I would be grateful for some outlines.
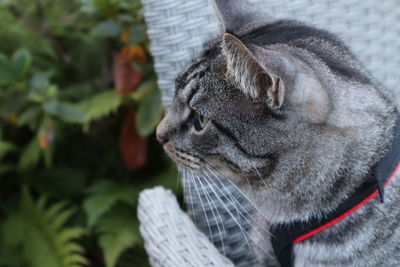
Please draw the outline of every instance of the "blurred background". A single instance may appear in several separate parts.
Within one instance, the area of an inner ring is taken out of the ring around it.
[[[0,267],[26,266],[39,267],[83,266],[148,266],[147,259],[139,233],[136,212],[137,196],[142,189],[159,185],[172,189],[177,195],[181,195],[177,172],[156,141],[154,135],[155,128],[164,113],[157,85],[140,0],[0,0]]]

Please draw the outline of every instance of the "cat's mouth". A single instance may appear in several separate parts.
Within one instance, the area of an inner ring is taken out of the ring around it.
[[[218,175],[236,178],[235,181],[241,181],[242,177],[237,174],[243,172],[237,167],[227,166],[226,162],[222,161],[217,157],[212,160],[213,164],[208,163],[199,157],[190,152],[181,149],[176,147],[169,143],[166,143],[163,147],[168,156],[173,160],[181,167],[193,172],[200,173],[207,173],[211,175]]]
[[[170,157],[179,165],[183,167],[192,171],[199,171],[201,166],[201,160],[197,157],[191,153],[185,151],[175,147],[168,143],[163,146],[165,151],[168,155]]]

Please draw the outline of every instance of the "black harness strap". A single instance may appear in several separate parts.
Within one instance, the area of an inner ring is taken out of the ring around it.
[[[270,229],[272,238],[271,241],[281,267],[292,267],[294,262],[293,245],[301,242],[339,222],[360,208],[372,199],[379,194],[381,201],[384,202],[384,188],[391,180],[400,168],[400,118],[398,118],[394,130],[394,136],[391,149],[385,155],[374,167],[370,175],[371,179],[366,179],[368,182],[363,183],[359,189],[350,197],[340,204],[334,211],[317,218],[316,217],[306,222],[294,222],[290,224],[284,224],[272,225]]]

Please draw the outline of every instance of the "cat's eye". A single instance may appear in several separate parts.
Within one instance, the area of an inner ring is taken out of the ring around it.
[[[205,117],[200,114],[196,113],[194,113],[194,127],[196,131],[201,131],[207,124],[209,120],[209,119]]]

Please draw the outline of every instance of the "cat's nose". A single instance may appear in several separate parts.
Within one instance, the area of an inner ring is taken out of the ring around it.
[[[168,131],[167,131],[165,119],[161,121],[156,130],[156,138],[159,143],[163,145],[169,141],[168,135]]]
[[[161,144],[163,145],[164,144],[168,142],[169,140],[167,136],[165,135],[159,134],[157,131],[156,137],[157,141]]]

